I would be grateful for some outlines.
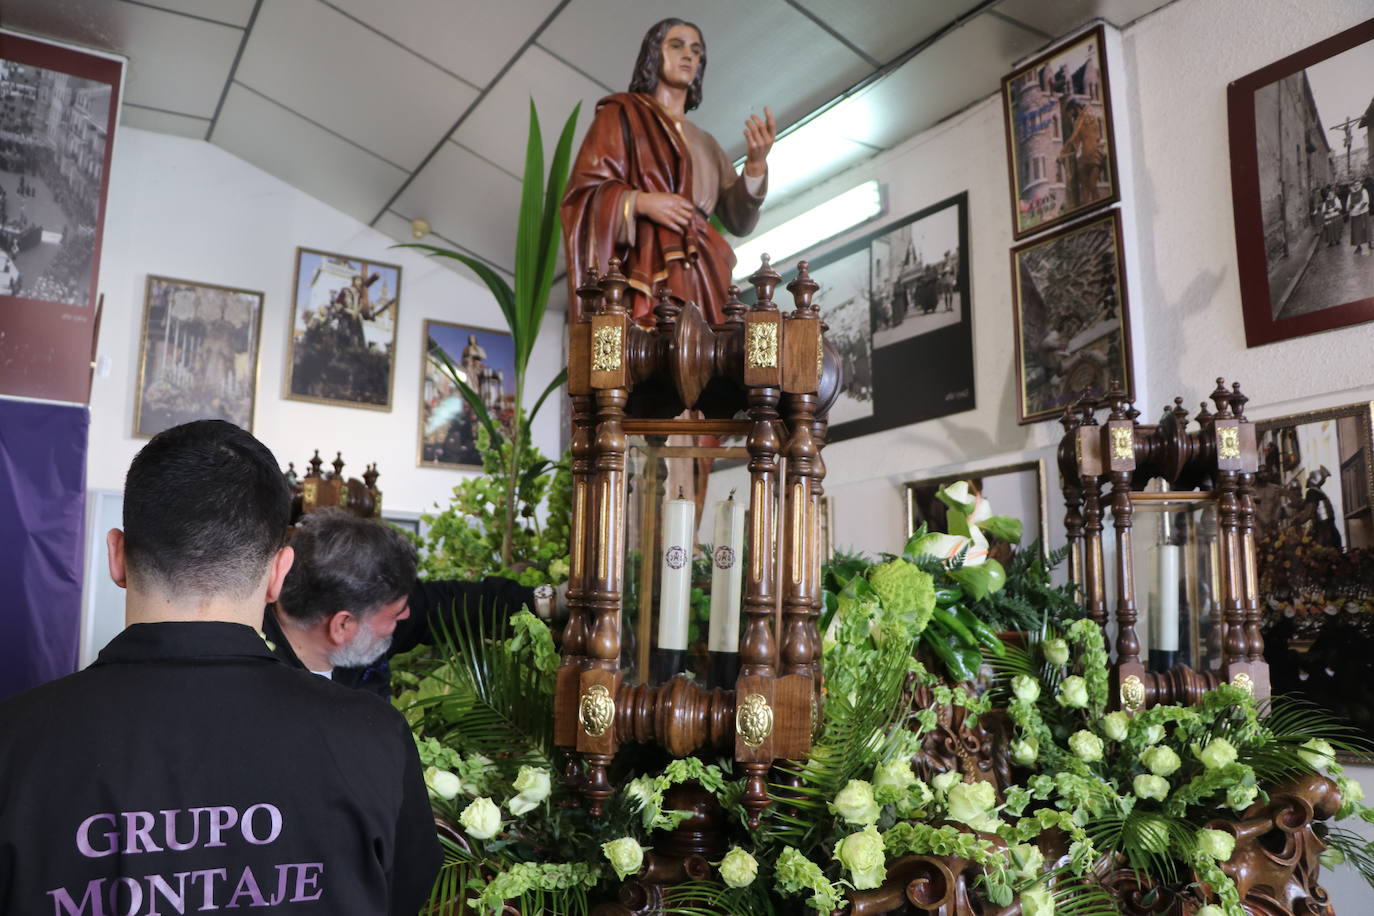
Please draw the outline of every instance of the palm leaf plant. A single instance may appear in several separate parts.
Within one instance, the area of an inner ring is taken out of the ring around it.
[[[448,248],[416,243],[397,246],[421,250],[430,256],[458,261],[473,271],[492,293],[507,323],[514,347],[515,416],[506,430],[491,417],[482,400],[448,354],[436,347],[427,355],[433,365],[449,377],[476,418],[487,441],[485,449],[497,451],[499,471],[505,491],[499,507],[501,512],[499,547],[500,568],[510,570],[516,563],[517,528],[521,525],[521,488],[527,488],[553,466],[529,447],[530,423],[550,395],[566,381],[565,369],[544,388],[527,414],[524,408],[528,364],[545,315],[556,269],[561,233],[559,206],[567,183],[573,135],[581,105],[577,105],[564,123],[545,179],[544,147],[537,110],[531,99],[529,129],[516,238],[514,287],[482,260]]]

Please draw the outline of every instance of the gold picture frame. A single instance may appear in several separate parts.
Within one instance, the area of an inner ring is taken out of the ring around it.
[[[149,438],[166,429],[196,419],[224,419],[252,432],[258,378],[262,315],[265,296],[263,292],[149,274],[146,281],[132,430],[134,438]]]
[[[297,250],[292,288],[292,305],[288,315],[287,356],[283,384],[283,399],[382,411],[392,410],[401,292],[401,266],[299,246]]]

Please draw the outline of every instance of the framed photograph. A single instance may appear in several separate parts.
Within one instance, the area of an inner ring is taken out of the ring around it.
[[[509,433],[515,412],[514,346],[511,334],[428,319],[424,327],[424,352],[431,355],[440,350],[480,398],[489,415],[505,432]],[[480,422],[446,371],[429,357],[422,361],[421,390],[417,462],[420,467],[481,470],[483,457],[476,444]]]
[[[92,354],[97,324],[97,280],[122,65],[118,60],[0,31],[0,393],[83,403],[89,399]]]
[[[1362,403],[1256,422],[1260,460],[1254,496],[1259,585],[1264,619],[1265,653],[1275,694],[1300,694],[1354,723],[1364,735],[1374,741],[1374,708],[1369,691],[1374,683],[1374,495],[1374,442],[1371,438],[1371,403]]]
[[[288,357],[284,398],[386,411],[391,410],[401,277],[401,267],[304,248],[297,249],[293,307],[290,314]]]
[[[948,532],[946,517],[947,508],[935,495],[941,488],[961,480],[967,480],[974,490],[988,499],[995,513],[1020,518],[1024,524],[1022,546],[1038,540],[1048,553],[1048,493],[1044,460],[1038,459],[1006,465],[978,467],[906,483],[906,538],[910,537],[924,523],[933,531]],[[1013,550],[1013,546],[989,535],[991,553],[1005,564]]]
[[[198,419],[224,419],[252,432],[264,293],[151,275],[146,285],[133,430],[134,437],[149,438],[175,425]]]
[[[1371,249],[1371,202],[1374,198],[1374,171],[1370,157],[1374,132],[1374,102],[1369,75],[1374,72],[1374,19],[1266,66],[1228,85],[1228,111],[1238,265],[1247,345],[1251,347],[1374,320],[1374,253]]]
[[[1103,30],[1100,26],[1049,51],[1002,79],[1002,89],[1011,182],[1014,238],[1019,239],[1120,199]]]
[[[1023,424],[1056,417],[1085,390],[1100,397],[1113,379],[1121,379],[1129,396],[1133,393],[1120,216],[1114,211],[1062,229],[1011,250],[1013,300],[1017,366],[1019,422]]]
[[[967,195],[965,191],[809,261],[811,276],[821,285],[816,299],[829,326],[826,336],[841,357],[844,369],[843,388],[829,415],[829,441],[834,442],[973,409],[975,405],[969,273]],[[784,285],[796,276],[795,269],[784,276]]]

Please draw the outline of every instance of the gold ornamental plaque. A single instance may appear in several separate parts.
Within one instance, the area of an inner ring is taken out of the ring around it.
[[[737,732],[747,747],[758,747],[768,738],[773,729],[773,713],[764,695],[755,693],[747,696],[737,710],[736,723]]]
[[[1251,677],[1246,672],[1239,672],[1231,680],[1231,684],[1253,697],[1255,692],[1255,686]]]
[[[751,368],[778,368],[778,323],[771,321],[761,321],[749,324],[747,328],[746,351],[747,366]]]
[[[1138,676],[1133,674],[1127,677],[1120,685],[1120,700],[1123,710],[1130,712],[1136,712],[1143,708],[1145,700],[1145,688],[1143,682]]]
[[[608,689],[604,685],[597,684],[590,686],[580,699],[579,715],[585,735],[592,738],[598,738],[605,734],[613,722],[615,713],[615,704]]]
[[[1239,429],[1235,427],[1223,427],[1217,429],[1218,445],[1218,458],[1225,460],[1234,460],[1240,458],[1239,437]]]
[[[606,325],[596,328],[593,341],[592,366],[593,371],[617,371],[621,368],[622,356],[622,327],[615,325]]]
[[[1128,427],[1115,427],[1110,430],[1111,440],[1111,452],[1113,460],[1130,460],[1133,456],[1133,430]]]

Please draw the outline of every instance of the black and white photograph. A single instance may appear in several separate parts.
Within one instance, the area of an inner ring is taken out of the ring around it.
[[[830,442],[974,409],[971,303],[969,282],[967,192],[937,203],[810,261],[810,273],[821,286],[817,296],[829,329],[825,335],[838,352],[843,366],[844,387],[830,412]]]
[[[1129,395],[1133,390],[1119,216],[1115,212],[1063,229],[1012,250],[1013,299],[1016,333],[1019,422],[1027,423],[1056,417],[1086,390],[1094,397],[1104,394],[1112,379],[1120,379]]]
[[[89,306],[112,88],[109,84],[0,58],[0,294],[76,306]]]
[[[222,419],[252,431],[263,298],[262,292],[149,275],[147,279],[133,435],[147,439],[168,428],[197,419]]]
[[[291,318],[285,398],[298,400],[390,411],[400,295],[401,267],[301,247],[297,252],[295,294]]]
[[[1374,198],[1374,172],[1370,155],[1374,133],[1374,25],[1372,21],[1289,57],[1231,85],[1231,133],[1237,237],[1248,343],[1252,346],[1374,319],[1374,251],[1371,247],[1371,202]]]
[[[958,212],[956,208],[944,208],[924,218],[900,227],[874,240],[870,249],[873,347],[882,347],[962,321],[965,304],[963,291],[958,282],[960,261]]]

